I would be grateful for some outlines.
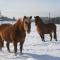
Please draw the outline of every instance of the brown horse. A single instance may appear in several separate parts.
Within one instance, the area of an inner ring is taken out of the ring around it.
[[[1,24],[0,27],[0,32],[4,32],[4,30],[10,26],[12,25],[8,23],[9,24]],[[4,42],[1,37],[0,35],[0,50],[1,50],[3,46],[4,48]]]
[[[42,39],[42,41],[46,41],[44,39],[44,34],[50,34],[51,39],[50,42],[52,39],[52,33],[54,33],[54,38],[57,42],[56,31],[56,25],[53,23],[44,24],[42,20],[39,16],[34,17],[35,19],[35,24],[37,28],[37,32],[38,32]]]
[[[22,22],[21,19],[18,19],[16,23],[8,28],[6,29],[5,30],[2,34],[1,32],[0,34],[3,40],[5,40],[7,42],[6,45],[9,52],[10,52],[9,45],[11,42],[12,42],[14,46],[14,51],[16,56],[17,54],[17,43],[20,42],[20,51],[22,55],[22,50],[25,39],[26,35],[26,32],[30,33],[31,29],[31,18],[33,17],[27,17],[25,15]]]

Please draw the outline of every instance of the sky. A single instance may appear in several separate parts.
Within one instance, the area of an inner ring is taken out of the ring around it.
[[[52,17],[56,16],[60,16],[60,0],[0,0],[0,10],[3,16],[12,17],[10,18],[14,17],[18,18],[26,15],[27,16],[39,16],[46,17],[47,16],[48,18],[49,14],[50,11],[50,14],[51,17],[54,16]]]

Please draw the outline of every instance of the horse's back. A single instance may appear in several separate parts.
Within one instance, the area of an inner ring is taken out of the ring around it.
[[[56,25],[53,23],[49,23],[44,25],[44,30],[43,30],[46,34],[56,31]]]
[[[1,24],[0,27],[0,31],[1,31],[10,26],[12,25],[10,24]]]
[[[53,23],[49,23],[44,25],[48,27],[46,28],[49,28],[56,29],[56,25]]]

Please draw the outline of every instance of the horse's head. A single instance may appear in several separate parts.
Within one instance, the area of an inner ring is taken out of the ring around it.
[[[34,17],[35,19],[35,25],[40,25],[38,24],[43,25],[44,25],[44,24],[42,20],[39,16]]]
[[[24,16],[23,20],[24,24],[24,28],[26,32],[27,31],[29,34],[31,30],[31,22],[32,16],[28,17]]]
[[[39,22],[40,18],[41,17],[37,16],[33,18],[35,18],[35,25],[37,25],[40,21]]]

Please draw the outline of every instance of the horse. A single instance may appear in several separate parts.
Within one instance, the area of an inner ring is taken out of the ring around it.
[[[35,23],[37,30],[38,33],[41,37],[42,41],[46,42],[45,41],[44,38],[44,34],[50,34],[51,39],[49,40],[52,41],[52,33],[54,33],[54,38],[57,42],[56,30],[56,25],[53,23],[46,23],[48,24],[43,23],[42,19],[38,16],[34,17],[35,19]]]
[[[2,32],[7,28],[13,24],[6,23],[8,24],[1,24],[0,27],[0,32]],[[0,35],[0,49],[1,51],[3,46],[4,48],[4,42],[1,37]]]
[[[22,50],[25,39],[26,35],[26,31],[28,33],[30,33],[31,29],[31,20],[32,16],[28,17],[24,16],[23,18],[23,22],[21,19],[18,19],[16,23],[9,27],[10,28],[5,29],[3,33],[0,33],[1,38],[7,42],[6,45],[8,51],[10,52],[9,45],[11,43],[13,43],[14,48],[14,52],[16,56],[17,54],[17,44],[19,41],[20,45],[20,52],[22,55]]]

